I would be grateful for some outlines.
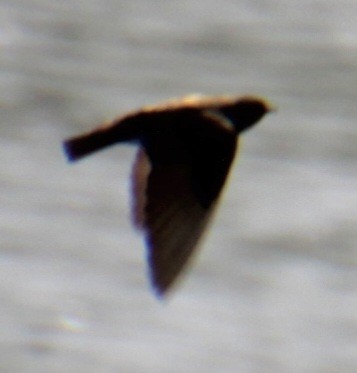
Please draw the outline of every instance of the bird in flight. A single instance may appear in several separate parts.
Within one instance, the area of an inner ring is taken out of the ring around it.
[[[130,142],[138,144],[138,150],[132,173],[132,194],[133,198],[132,211],[134,225],[144,232],[147,247],[149,271],[152,285],[158,295],[163,296],[173,284],[182,270],[186,266],[204,231],[214,211],[237,149],[239,134],[257,122],[273,108],[265,101],[256,97],[232,97],[228,96],[212,97],[191,95],[152,106],[147,106],[123,116],[103,125],[91,132],[64,141],[64,149],[69,161],[75,161],[107,146],[122,142]]]

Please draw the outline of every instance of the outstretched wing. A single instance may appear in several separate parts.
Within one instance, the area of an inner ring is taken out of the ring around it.
[[[174,132],[159,135],[163,138],[148,141],[144,141],[144,147],[140,148],[133,170],[133,195],[134,199],[133,214],[135,224],[145,231],[148,249],[148,258],[152,283],[158,294],[163,294],[175,280],[188,261],[210,219],[226,177],[236,149],[236,134],[227,123],[222,123],[222,118],[206,114],[194,117],[194,122],[190,123],[191,119],[187,119],[184,125],[179,125]],[[155,144],[155,150],[150,144]],[[159,146],[162,141],[165,145]]]

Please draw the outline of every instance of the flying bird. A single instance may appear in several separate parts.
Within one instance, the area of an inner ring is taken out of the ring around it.
[[[182,270],[187,264],[209,221],[215,208],[237,149],[239,134],[253,125],[272,109],[265,100],[255,97],[207,97],[195,95],[190,95],[153,106],[147,106],[123,116],[103,125],[89,133],[68,139],[64,143],[64,149],[69,161],[75,161],[107,146],[122,142],[132,142],[138,144],[138,151],[132,173],[132,189],[133,201],[132,212],[134,225],[144,232],[147,247],[149,271],[152,285],[159,296],[163,296],[175,281]]]

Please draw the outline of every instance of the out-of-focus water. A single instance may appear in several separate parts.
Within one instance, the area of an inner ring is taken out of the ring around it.
[[[77,372],[241,372],[351,373],[357,370],[357,305],[356,282],[357,205],[357,127],[357,4],[354,0],[334,1],[142,1],[89,0],[85,1],[5,0],[0,1],[0,202],[0,372],[48,373]],[[129,218],[129,173],[135,149],[127,146],[113,148],[75,165],[67,165],[61,150],[62,139],[92,128],[99,122],[146,104],[194,92],[207,94],[250,93],[266,96],[280,108],[244,137],[240,161],[236,163],[217,216],[195,264],[167,302],[157,302],[147,284],[142,238],[131,228]]]

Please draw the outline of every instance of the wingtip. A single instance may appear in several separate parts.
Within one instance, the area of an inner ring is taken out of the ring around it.
[[[149,276],[152,289],[155,295],[160,301],[164,301],[167,297],[167,294],[169,289],[169,285],[165,284],[157,278],[151,267],[149,270],[150,272]]]
[[[149,270],[149,275],[150,283],[152,290],[158,300],[162,302],[166,301],[172,292],[177,279],[176,278],[168,280],[159,275],[159,274],[154,268],[150,266],[148,272]]]
[[[162,302],[165,301],[166,297],[166,291],[155,284],[152,283],[152,289],[156,298],[160,301]]]

